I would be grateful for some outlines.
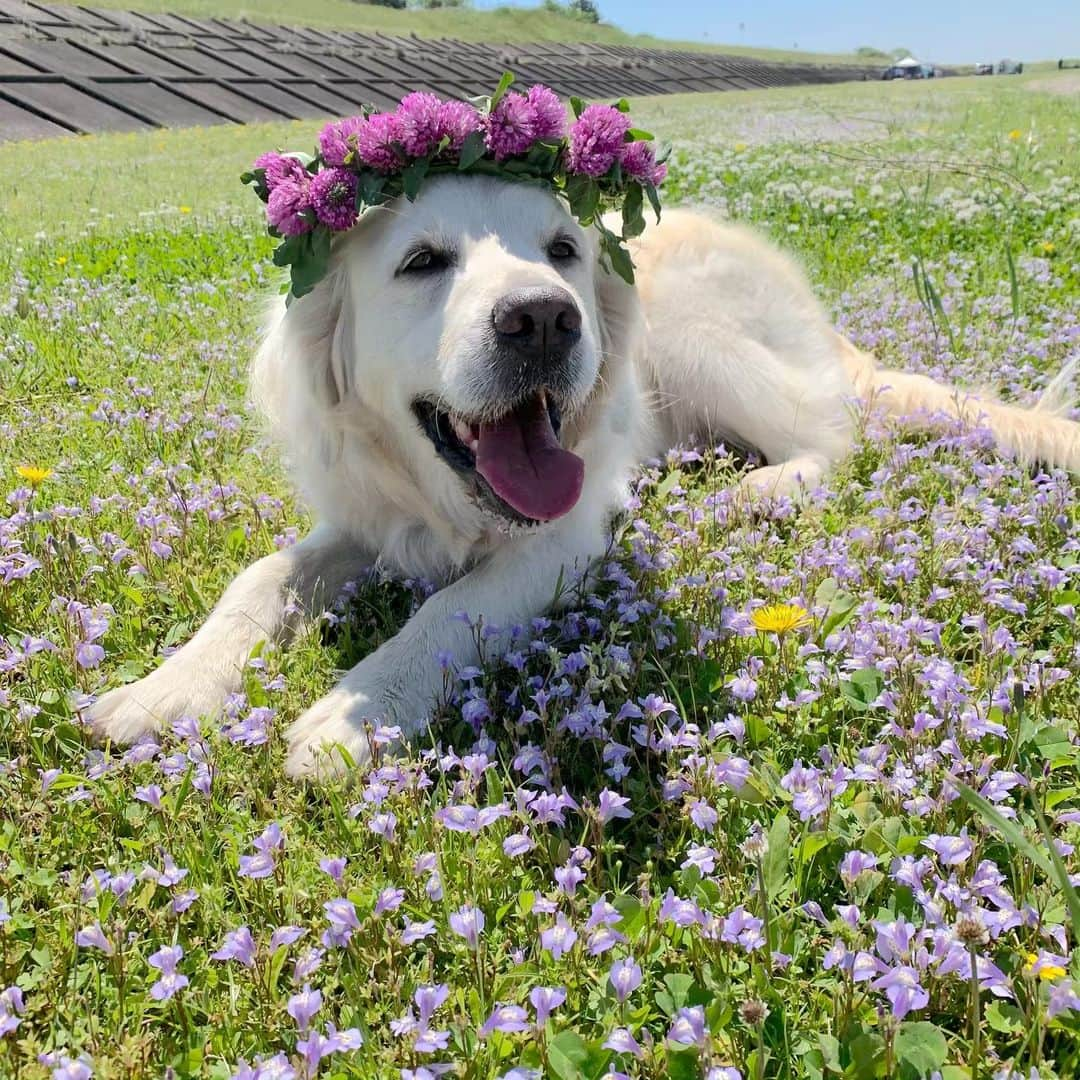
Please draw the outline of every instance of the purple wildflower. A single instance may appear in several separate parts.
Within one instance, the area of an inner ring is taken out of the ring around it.
[[[269,954],[274,954],[278,949],[293,944],[308,932],[305,929],[297,926],[287,925],[275,929],[271,936],[269,944]]]
[[[704,1048],[706,1041],[706,1034],[704,1008],[700,1006],[679,1008],[666,1037],[669,1041],[678,1045]]]
[[[359,927],[359,922],[353,903],[346,898],[338,898],[324,903],[324,911],[330,924],[328,930],[324,931],[322,938],[323,945],[327,947],[343,947],[347,945],[353,934]]]
[[[466,905],[450,915],[449,920],[450,927],[453,932],[464,939],[468,947],[475,950],[478,946],[479,938],[485,926],[485,917],[483,911],[470,905]]]
[[[630,126],[629,117],[614,107],[602,105],[589,105],[570,129],[567,161],[570,172],[583,173],[594,177],[606,174],[618,157]]]
[[[153,999],[159,1001],[169,1000],[180,990],[187,986],[189,982],[188,978],[175,970],[184,954],[183,948],[178,945],[163,947],[148,958],[148,964],[160,972],[160,978],[150,987],[150,994]]]
[[[252,843],[258,854],[251,856],[240,856],[238,876],[259,879],[272,876],[276,867],[274,855],[282,846],[284,842],[280,827],[277,823],[273,823]]]
[[[599,794],[597,808],[597,813],[601,822],[605,824],[615,818],[630,818],[634,815],[631,810],[627,809],[630,799],[604,788]]]
[[[345,857],[323,858],[319,864],[321,870],[329,875],[338,884],[342,883],[347,862]]]
[[[522,1006],[509,1004],[497,1005],[492,1013],[479,1029],[480,1038],[486,1038],[496,1031],[507,1033],[526,1031],[529,1027],[527,1012]]]
[[[12,985],[0,992],[0,1038],[16,1031],[21,1022],[20,1017],[25,1008],[22,990],[17,985]]]
[[[615,962],[609,972],[609,979],[619,1002],[623,1003],[631,993],[641,985],[642,979],[642,969],[630,958],[625,958]]]
[[[532,988],[529,995],[529,999],[536,1012],[536,1027],[541,1030],[546,1024],[551,1013],[565,1002],[567,995],[566,989],[561,987],[553,988],[540,986]]]
[[[642,1058],[644,1051],[633,1035],[627,1028],[616,1028],[610,1034],[603,1044],[604,1048],[609,1049],[621,1054],[630,1054],[636,1058]]]
[[[222,945],[215,953],[211,954],[211,959],[222,961],[236,960],[244,966],[250,968],[254,967],[255,961],[256,946],[248,926],[242,926],[237,929],[226,934]]]
[[[320,171],[312,180],[309,187],[309,198],[320,223],[335,231],[342,231],[351,227],[357,219],[356,199],[357,179],[355,174],[342,168],[331,168]]]
[[[871,984],[874,988],[884,991],[891,1005],[894,1016],[898,1019],[903,1019],[908,1013],[925,1007],[929,1000],[929,993],[920,985],[918,972],[909,966],[903,965],[890,969]]]
[[[933,834],[922,841],[923,846],[935,852],[943,864],[947,866],[957,866],[962,864],[970,858],[973,852],[973,846],[967,834],[967,829],[963,828],[958,836]]]
[[[577,939],[577,933],[564,915],[560,912],[557,917],[555,926],[545,929],[541,934],[541,947],[550,952],[554,960],[558,960],[572,948]]]
[[[863,851],[853,850],[847,852],[840,863],[840,878],[849,887],[853,885],[861,875],[875,868],[879,862],[879,858]]]
[[[98,921],[80,930],[76,935],[76,944],[80,947],[97,949],[109,956],[114,955],[115,949],[104,933]]]
[[[322,1005],[322,995],[320,989],[313,990],[306,983],[301,991],[289,998],[286,1008],[290,1016],[294,1019],[300,1032],[305,1034],[310,1026],[311,1021],[320,1009]]]

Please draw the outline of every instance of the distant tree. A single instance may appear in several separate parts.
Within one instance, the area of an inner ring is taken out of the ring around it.
[[[860,46],[855,51],[857,56],[871,58],[888,58],[889,54],[875,47],[867,46]]]
[[[383,6],[396,9],[404,9],[407,5],[405,0],[367,0],[367,2],[377,6]]]
[[[903,47],[898,47],[891,50],[889,55],[895,59],[900,59],[912,54],[910,49]]]
[[[600,22],[600,12],[595,0],[569,0],[567,7],[568,11],[576,17],[584,21],[595,23]]]

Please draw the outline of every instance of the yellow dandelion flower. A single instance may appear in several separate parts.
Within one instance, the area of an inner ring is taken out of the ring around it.
[[[16,473],[34,489],[38,488],[42,483],[52,475],[52,470],[50,469],[32,465],[20,465],[15,468]]]
[[[1008,137],[1010,141],[1015,141],[1019,140],[1022,136],[1022,131],[1019,129],[1013,129],[1008,133]]]
[[[1043,243],[1042,243],[1041,247],[1043,252],[1046,254],[1053,254],[1056,249],[1056,245],[1052,242],[1048,241]]]
[[[740,153],[747,149],[747,144],[742,142],[734,143],[734,148],[735,152]]]
[[[1044,962],[1040,964],[1038,954],[1028,953],[1024,969],[1026,973],[1031,974],[1038,964],[1038,978],[1043,981],[1053,982],[1064,978],[1067,974],[1066,969],[1051,962]]]
[[[68,261],[68,257],[62,255],[57,257],[55,261],[56,265],[61,267],[65,265]]]
[[[192,208],[190,206],[182,205],[178,207],[180,214],[189,214],[192,212]]]
[[[805,626],[812,621],[809,612],[801,606],[794,604],[772,604],[751,613],[750,618],[755,628],[762,633],[774,633],[782,635]]]

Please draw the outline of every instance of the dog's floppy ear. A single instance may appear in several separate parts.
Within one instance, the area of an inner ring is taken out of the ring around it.
[[[644,337],[644,316],[635,286],[629,284],[617,274],[601,265],[597,251],[594,273],[597,312],[604,366],[609,370],[614,365],[632,362],[634,352]]]
[[[353,323],[344,274],[333,270],[310,293],[286,305],[283,299],[275,300],[269,310],[262,342],[251,365],[250,380],[252,398],[265,414],[274,432],[308,432],[320,445],[310,448],[325,464],[339,452],[340,439],[333,415],[350,393],[353,381],[348,361]]]

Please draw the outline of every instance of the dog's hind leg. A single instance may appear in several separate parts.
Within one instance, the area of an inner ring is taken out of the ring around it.
[[[706,323],[697,333],[680,334],[677,353],[663,352],[652,365],[653,393],[660,404],[655,413],[664,446],[721,442],[754,450],[766,463],[743,477],[743,489],[766,495],[791,495],[817,486],[830,466],[847,452],[852,442],[853,421],[848,402],[854,393],[835,351],[808,364],[755,341],[714,334]]]
[[[301,542],[265,557],[246,569],[232,582],[201,628],[187,644],[144,678],[103,695],[87,712],[96,739],[127,744],[186,715],[197,717],[219,711],[227,696],[241,688],[244,667],[260,641],[283,642],[305,617],[332,602],[347,582],[373,562],[350,540],[322,525]]]

